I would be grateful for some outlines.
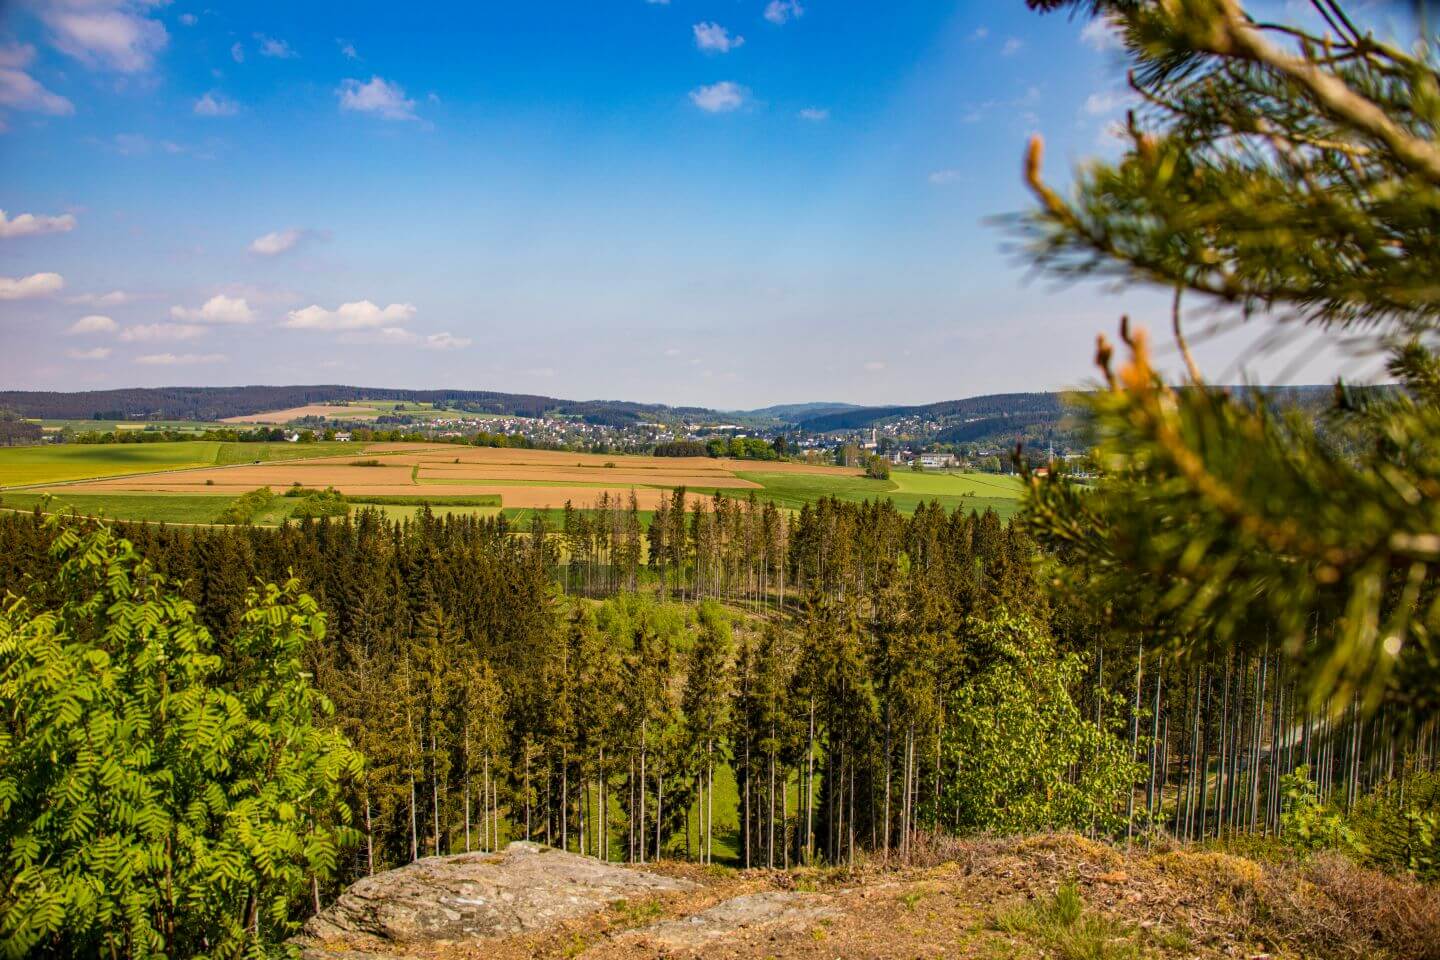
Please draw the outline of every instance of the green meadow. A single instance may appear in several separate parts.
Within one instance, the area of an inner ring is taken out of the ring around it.
[[[1022,489],[1018,479],[1001,475],[973,473],[921,472],[895,470],[888,481],[852,476],[829,476],[821,474],[746,472],[737,475],[763,486],[758,495],[792,511],[826,496],[852,502],[889,498],[902,513],[912,513],[921,506],[934,501],[947,510],[966,509],[982,512],[991,508],[1003,519],[1008,519],[1018,508]],[[743,496],[747,494],[727,491],[727,495]]]
[[[280,442],[250,443],[209,441],[175,441],[150,443],[74,444],[0,448],[0,488],[122,476],[188,468],[329,456],[354,451],[353,444],[321,442],[306,444]]]

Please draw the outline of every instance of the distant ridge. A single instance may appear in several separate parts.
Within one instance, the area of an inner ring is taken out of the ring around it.
[[[597,424],[623,425],[667,415],[671,418],[711,413],[704,409],[613,401],[573,401],[537,395],[451,389],[419,390],[327,385],[266,386],[257,385],[233,387],[191,387],[129,388],[82,392],[0,391],[0,406],[28,417],[46,419],[140,419],[213,421],[312,404],[371,399],[386,399],[432,403],[463,404],[476,412],[529,417],[557,414],[576,416]]]
[[[621,428],[645,422],[731,424],[757,432],[843,433],[883,428],[891,435],[947,444],[973,444],[985,447],[1012,448],[1018,441],[1031,448],[1082,449],[1089,445],[1066,392],[1030,392],[993,394],[921,405],[862,406],[840,402],[790,403],[748,410],[727,411],[610,400],[569,400],[539,395],[452,389],[418,390],[337,385],[135,388],[79,392],[0,391],[0,409],[12,410],[24,417],[54,420],[171,420],[214,421],[309,405],[383,399],[442,404],[477,413],[526,417],[559,416],[580,418],[589,423]],[[1270,394],[1276,404],[1318,411],[1329,402],[1333,388],[1326,386],[1273,387]]]

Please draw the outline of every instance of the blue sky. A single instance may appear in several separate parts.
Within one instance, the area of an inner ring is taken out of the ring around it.
[[[1060,388],[1087,380],[1093,337],[1123,310],[1164,319],[1155,296],[1037,282],[1004,248],[1007,236],[987,219],[1026,207],[1019,162],[1029,133],[1046,135],[1048,175],[1063,182],[1075,164],[1112,148],[1103,131],[1121,114],[1123,70],[1101,33],[1060,16],[1038,17],[1014,2],[702,0],[447,4],[24,0],[0,5],[0,382],[17,389],[89,389],[131,385],[338,382],[401,387],[455,387],[736,407],[816,399],[877,403],[932,401],[989,392]],[[1205,354],[1223,370],[1233,344]]]

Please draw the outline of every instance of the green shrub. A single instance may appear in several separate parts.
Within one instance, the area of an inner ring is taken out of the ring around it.
[[[215,522],[221,524],[247,525],[253,522],[254,517],[268,506],[274,498],[273,491],[267,486],[243,494],[225,508],[217,517]]]
[[[248,590],[238,632],[227,640],[224,658],[189,603],[110,529],[51,521],[60,572],[33,601],[8,597],[0,614],[0,701],[7,705],[0,735],[0,950],[5,957],[261,957],[293,934],[311,884],[332,874],[341,847],[358,839],[340,793],[342,780],[359,772],[362,761],[340,734],[320,726],[332,707],[310,684],[303,662],[306,644],[324,638],[324,617],[295,581]]]
[[[965,628],[965,645],[973,654],[973,666],[953,697],[947,714],[955,718],[945,733],[946,768],[958,771],[947,783],[945,808],[956,811],[959,825],[967,829],[1012,832],[1096,826],[1105,830],[1124,830],[1124,796],[1142,774],[1119,730],[1085,719],[1069,692],[1079,687],[1086,669],[1077,655],[1060,655],[1051,639],[1031,618],[1013,615],[1002,609],[989,617],[970,617]],[[1125,716],[1117,703],[1105,712],[1111,719]]]
[[[309,519],[347,516],[350,510],[350,506],[345,497],[331,486],[322,491],[312,492],[304,497],[291,512],[290,516],[295,519]]]

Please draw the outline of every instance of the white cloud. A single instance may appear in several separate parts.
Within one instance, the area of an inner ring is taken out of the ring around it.
[[[946,185],[957,181],[962,178],[962,171],[952,168],[948,168],[931,172],[928,176],[928,181],[933,185]]]
[[[867,361],[864,365],[864,369],[868,371],[880,371],[886,369],[886,364],[881,361]]]
[[[172,307],[170,313],[173,318],[211,324],[246,324],[253,321],[254,313],[244,298],[231,297],[224,294],[217,294],[208,300],[199,308]]]
[[[110,70],[121,73],[142,73],[151,69],[156,55],[167,46],[169,37],[164,25],[145,14],[154,5],[141,0],[52,0],[41,15],[49,30],[55,47],[90,68]]]
[[[373,329],[399,326],[412,319],[417,309],[409,303],[393,303],[382,309],[372,302],[364,300],[356,302],[345,303],[333,310],[328,310],[318,305],[312,305],[303,309],[290,311],[282,325],[288,328],[330,331]]]
[[[828,120],[830,115],[829,109],[823,108],[807,107],[799,111],[798,116],[802,119],[813,122],[822,122]]]
[[[188,27],[195,26],[198,22],[198,17],[192,13],[185,13],[180,15],[178,19],[181,24]]]
[[[227,359],[225,355],[217,353],[203,354],[187,354],[162,353],[158,354],[141,355],[135,358],[135,363],[145,365],[163,365],[161,366],[204,364],[223,362]]]
[[[425,342],[425,348],[436,350],[462,349],[471,345],[473,341],[469,338],[455,336],[448,332],[442,332],[427,336]]]
[[[799,0],[770,0],[764,11],[765,19],[777,25],[783,24],[792,19],[797,19],[804,15],[804,9]]]
[[[23,69],[34,56],[34,47],[12,45],[7,47],[0,47],[0,105],[19,110],[57,116],[74,114],[74,107],[70,100],[49,90]]]
[[[646,3],[652,5],[669,5],[670,0],[646,0]]]
[[[46,272],[19,278],[11,278],[0,276],[0,300],[15,300],[42,297],[52,295],[62,289],[64,284],[63,278],[58,273]]]
[[[988,27],[982,25],[974,31],[971,38],[976,41],[983,40],[989,36],[989,31]]]
[[[747,94],[746,89],[731,81],[723,81],[700,87],[690,92],[689,97],[696,106],[709,113],[720,113],[734,111],[744,104]]]
[[[237,41],[231,46],[230,51],[233,60],[237,63],[243,63],[245,59],[245,50],[243,44]]]
[[[336,42],[342,55],[347,59],[356,60],[360,59],[356,48],[353,43],[342,38],[336,38]]]
[[[128,302],[133,299],[133,295],[121,290],[115,290],[104,294],[84,294],[71,297],[68,301],[73,304],[106,307],[120,305]]]
[[[262,256],[275,256],[290,251],[305,237],[306,231],[296,228],[291,228],[285,230],[268,233],[255,239],[248,248],[251,253]]]
[[[1101,52],[1121,49],[1123,45],[1121,36],[1115,22],[1106,17],[1099,17],[1089,20],[1080,33],[1080,40],[1093,49]]]
[[[1018,52],[1023,46],[1023,41],[1016,37],[1009,37],[1002,46],[1001,52],[1002,56],[1009,56]]]
[[[0,238],[14,238],[26,236],[67,232],[73,229],[76,222],[73,215],[67,214],[56,216],[25,214],[18,215],[13,219],[8,219],[4,210],[0,208]]]
[[[405,120],[415,119],[414,101],[406,98],[404,88],[373,75],[371,80],[365,83],[352,79],[345,79],[338,91],[341,109],[359,112],[375,113],[388,119]]]
[[[184,323],[152,323],[128,326],[120,332],[119,339],[123,342],[139,342],[144,343],[153,342],[184,341],[196,339],[205,334],[205,328],[199,325]]]
[[[726,27],[714,22],[701,22],[693,25],[693,32],[696,45],[698,49],[705,52],[720,53],[725,53],[744,45],[744,36],[736,35],[732,37]]]
[[[257,32],[254,37],[259,46],[259,52],[263,57],[281,59],[291,59],[300,56],[285,41],[270,37]]]
[[[103,360],[108,358],[112,352],[110,347],[96,347],[84,350],[76,349],[67,350],[67,354],[71,359],[84,360]]]
[[[116,332],[117,324],[113,319],[103,315],[94,314],[81,317],[68,328],[67,333],[71,335],[81,335],[110,334]]]
[[[194,102],[193,111],[196,115],[209,117],[232,116],[239,112],[239,105],[234,101],[215,91],[206,93]]]

